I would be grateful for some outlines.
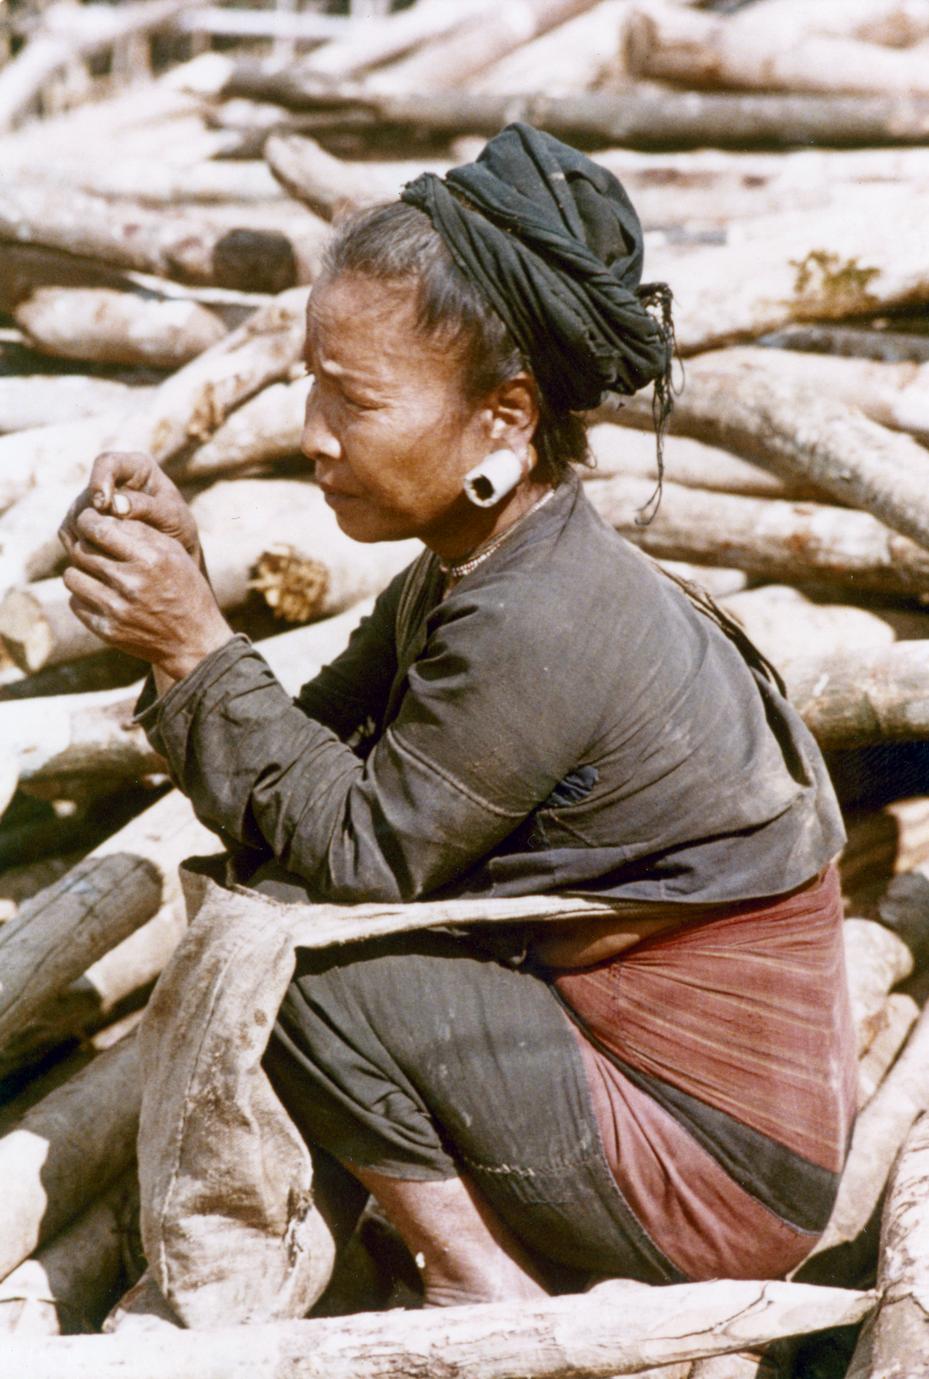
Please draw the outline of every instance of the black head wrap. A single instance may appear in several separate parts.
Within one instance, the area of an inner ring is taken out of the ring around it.
[[[547,133],[516,122],[491,139],[474,163],[450,170],[445,180],[426,172],[403,188],[401,199],[426,213],[461,271],[481,290],[508,328],[530,366],[545,397],[557,411],[590,409],[612,392],[629,395],[653,381],[661,474],[661,435],[671,408],[670,372],[673,355],[670,290],[665,284],[642,285],[643,237],[640,221],[622,185],[610,172]]]

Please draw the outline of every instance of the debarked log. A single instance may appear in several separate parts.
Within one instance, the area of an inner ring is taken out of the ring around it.
[[[780,13],[727,17],[703,14],[671,5],[654,5],[637,13],[626,28],[626,58],[628,69],[635,77],[701,86],[835,93],[839,92],[929,94],[929,73],[922,53],[884,48],[849,37],[810,32],[797,34],[795,15]]]
[[[0,436],[0,512],[4,513],[35,489],[52,485],[77,490],[83,482],[95,455],[100,452],[107,438],[113,434],[136,397],[140,406],[147,403],[151,395],[150,389],[126,390],[128,397],[121,397],[115,406],[89,416],[68,421],[53,421]],[[58,509],[58,522],[64,516],[65,507]],[[32,518],[25,525],[32,526]],[[6,523],[8,534],[11,523]]]
[[[734,615],[757,647],[775,664],[792,660],[801,655],[821,657],[842,652],[853,646],[857,651],[888,646],[899,640],[917,640],[929,636],[929,613],[904,611],[897,608],[860,607],[850,602],[823,602],[812,598],[795,588],[785,585],[765,584],[726,596],[720,600],[727,612]]]
[[[0,1284],[0,1332],[21,1336],[45,1336],[83,1333],[96,1329],[103,1320],[123,1279],[124,1265],[123,1238],[129,1226],[138,1194],[134,1171],[128,1171],[51,1242],[12,1271]]]
[[[0,1278],[4,1278],[46,1241],[52,1239],[126,1167],[134,1154],[140,1102],[139,1064],[135,1039],[131,1035],[111,1049],[95,1057],[89,1065],[26,1112],[21,1121],[0,1138],[0,1176],[5,1186],[6,1204],[0,1238]]]
[[[929,593],[929,553],[923,546],[898,535],[868,513],[817,503],[748,497],[707,491],[665,482],[659,511],[648,524],[636,521],[655,490],[650,480],[617,477],[601,481],[590,480],[584,490],[602,517],[651,556],[741,568],[756,577],[787,582],[818,583],[854,590],[901,594],[920,599]]]
[[[924,1113],[912,1126],[891,1173],[882,1219],[877,1283],[881,1296],[877,1311],[869,1318],[848,1371],[850,1379],[886,1379],[896,1375],[919,1379],[929,1373],[929,1196],[929,1115]]]
[[[127,269],[185,282],[276,294],[299,283],[313,280],[324,235],[323,223],[300,234],[250,227],[225,228],[189,215],[168,215],[137,205],[118,203],[83,192],[73,192],[64,198],[54,187],[6,183],[0,192],[0,238],[10,242],[31,244],[97,259],[111,267]]]
[[[327,153],[315,140],[290,133],[272,134],[265,144],[265,156],[272,173],[283,188],[312,211],[327,220],[376,202],[395,198],[404,180],[411,180],[416,174],[411,171],[405,179],[384,172],[379,165],[349,164]]]
[[[919,1014],[919,1007],[911,996],[903,992],[894,992],[889,995],[875,1029],[874,1036],[869,1046],[859,1060],[858,1071],[858,1110],[863,1109],[875,1094],[903,1046]]]
[[[146,389],[136,390],[116,381],[84,375],[31,375],[0,376],[0,432],[19,432],[34,428],[77,421],[124,409],[134,401],[142,401],[146,395]]]
[[[171,475],[178,482],[191,482],[227,474],[298,454],[309,384],[305,377],[291,381],[271,384],[232,412],[208,439],[169,464]]]
[[[130,1371],[135,1379],[268,1379],[409,1379],[410,1374],[442,1372],[446,1379],[570,1379],[600,1379],[741,1348],[778,1337],[862,1320],[876,1304],[874,1294],[772,1282],[723,1281],[649,1289],[620,1280],[601,1285],[586,1294],[553,1298],[529,1304],[490,1304],[408,1312],[369,1313],[347,1318],[275,1323],[207,1331],[163,1330],[156,1336],[119,1335],[24,1342],[11,1338],[0,1357],[0,1379],[80,1379],[111,1379]]]
[[[852,1015],[857,1037],[857,1050],[859,1057],[870,1047],[881,1025],[887,996],[892,987],[909,976],[913,969],[913,958],[904,941],[880,924],[871,920],[851,918],[845,921],[843,931]]]
[[[53,356],[111,364],[136,365],[170,369],[180,367],[225,336],[227,331],[220,317],[196,301],[173,298],[162,299],[104,288],[46,288],[40,289],[17,306],[13,316],[38,350]]]
[[[823,748],[832,749],[862,746],[879,742],[924,739],[929,737],[929,643],[912,641],[858,653],[850,652],[821,659],[810,657],[780,663],[791,700]]]

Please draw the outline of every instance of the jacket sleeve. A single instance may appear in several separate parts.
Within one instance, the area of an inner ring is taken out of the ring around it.
[[[237,637],[215,652],[143,715],[143,725],[203,821],[243,844],[269,847],[281,865],[301,876],[322,900],[416,900],[467,870],[513,830],[575,765],[591,736],[590,713],[565,644],[572,634],[529,588],[518,594],[505,583],[468,596],[461,588],[434,613],[425,648],[408,672],[408,686],[399,712],[364,763],[327,727],[290,700],[254,647]]]

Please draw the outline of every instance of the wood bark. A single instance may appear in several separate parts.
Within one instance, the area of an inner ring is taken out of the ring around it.
[[[726,1281],[652,1289],[616,1280],[585,1294],[548,1299],[537,1304],[492,1304],[421,1311],[362,1314],[349,1318],[264,1324],[204,1332],[164,1329],[156,1338],[122,1335],[54,1339],[31,1344],[11,1338],[0,1360],[0,1379],[20,1379],[24,1371],[35,1379],[103,1379],[130,1371],[135,1379],[175,1379],[182,1373],[192,1379],[299,1379],[374,1379],[408,1379],[411,1374],[442,1372],[446,1379],[501,1379],[518,1374],[525,1379],[598,1379],[739,1348],[760,1340],[859,1320],[874,1308],[873,1294],[786,1284]]]
[[[899,937],[880,924],[867,919],[846,919],[843,929],[852,1013],[857,1035],[857,1052],[859,1057],[870,1047],[881,1025],[886,999],[892,987],[909,976],[913,969],[912,953]]]
[[[122,383],[102,378],[80,375],[39,375],[0,376],[0,432],[17,432],[48,425],[65,424],[105,414],[124,411],[131,403],[144,400],[146,389],[135,390]]]
[[[877,1312],[869,1319],[848,1371],[852,1379],[882,1379],[886,1376],[906,1375],[908,1379],[922,1379],[929,1374],[929,1199],[925,1190],[929,1175],[929,1115],[924,1114],[913,1124],[891,1173],[882,1219],[878,1279],[881,1296]]]
[[[767,584],[730,595],[720,600],[726,610],[737,618],[757,647],[776,665],[804,654],[821,657],[845,652],[850,645],[858,650],[888,646],[897,641],[929,637],[929,614],[902,612],[896,609],[863,608],[850,603],[828,603],[813,599],[791,586]]]
[[[143,4],[124,4],[117,9],[101,5],[90,6],[80,9],[69,7],[53,8],[45,14],[40,32],[28,42],[0,74],[0,129],[6,129],[29,108],[46,82],[71,61],[111,46],[131,35],[144,33],[163,26],[185,8],[185,0],[148,0]]]
[[[116,203],[78,191],[64,198],[54,188],[22,182],[5,185],[0,192],[0,238],[10,242],[33,244],[101,260],[109,266],[138,271],[190,283],[277,293],[299,283],[313,280],[325,231],[309,222],[302,235],[245,226],[230,229],[184,215],[166,215],[143,207]]]
[[[275,383],[263,389],[231,413],[208,439],[169,464],[175,481],[189,482],[226,475],[258,465],[289,457],[299,452],[309,383],[304,377],[290,382]]]
[[[174,369],[189,361],[226,336],[226,327],[217,315],[195,301],[178,299],[153,299],[105,288],[48,288],[40,289],[15,309],[14,318],[38,350],[53,356],[101,363]]]
[[[81,1333],[97,1329],[105,1316],[124,1277],[124,1254],[122,1242],[138,1191],[130,1170],[55,1239],[12,1271],[0,1285],[0,1333],[34,1337]]]
[[[774,378],[757,369],[744,373],[693,367],[687,397],[675,416],[674,429],[750,458],[784,475],[802,479],[847,505],[860,508],[923,546],[929,545],[929,459],[925,449],[909,436],[892,432],[841,402],[821,395],[815,387]],[[637,422],[643,417],[640,409],[629,409],[629,420]]]
[[[138,1055],[133,1036],[104,1053],[25,1114],[19,1124],[0,1137],[0,1172],[8,1194],[0,1243],[0,1278],[4,1278],[46,1241],[55,1238],[129,1163],[133,1157],[140,1102]]]
[[[601,481],[589,480],[584,489],[600,515],[630,540],[652,556],[737,567],[759,578],[836,586],[844,589],[900,594],[919,599],[929,591],[929,554],[924,547],[897,535],[870,514],[823,504],[747,497],[665,483],[660,509],[650,523],[636,523],[655,488],[650,480],[618,477]]]
[[[790,148],[820,145],[843,148],[924,143],[929,129],[929,100],[907,97],[714,94],[680,92],[584,93],[551,98],[544,92],[515,96],[481,92],[424,90],[416,95],[358,87],[324,88],[318,77],[298,70],[269,74],[265,68],[239,61],[225,80],[221,94],[275,102],[294,111],[316,111],[313,120],[294,126],[312,134],[313,129],[370,129],[379,124],[457,136],[465,131],[491,137],[510,120],[518,119],[544,128],[563,140],[587,147],[618,145],[641,150],[754,147]]]
[[[929,736],[929,647],[923,642],[906,642],[857,654],[853,652],[826,658],[804,658],[780,664],[792,701],[823,748],[833,750],[890,741],[920,740]]]
[[[629,72],[637,78],[669,81],[695,87],[721,87],[818,93],[841,93],[929,95],[929,79],[924,56],[917,51],[887,49],[851,38],[811,32],[798,35],[791,14],[746,15],[743,19],[704,14],[671,6],[654,5],[636,14],[626,29],[626,61]]]
[[[898,1059],[858,1118],[830,1223],[808,1259],[798,1270],[795,1276],[813,1281],[819,1279],[833,1281],[840,1277],[854,1277],[870,1251],[867,1229],[877,1208],[896,1154],[918,1115],[929,1108],[929,1012],[923,1011],[913,1028]]]
[[[889,995],[869,1046],[859,1060],[858,1073],[858,1110],[862,1110],[875,1094],[903,1046],[919,1014],[919,1007],[910,995],[902,992],[896,992]]]

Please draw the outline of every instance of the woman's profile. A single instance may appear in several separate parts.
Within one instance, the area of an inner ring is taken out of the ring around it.
[[[854,1043],[845,982],[836,858],[845,835],[820,753],[765,662],[738,631],[649,562],[593,512],[574,468],[586,459],[582,412],[652,384],[659,427],[667,417],[673,344],[668,289],[642,283],[643,232],[617,179],[575,150],[525,125],[510,125],[469,166],[411,182],[397,202],[360,213],[337,228],[307,310],[306,363],[313,377],[301,447],[342,530],[362,543],[419,537],[424,554],[387,587],[342,654],[291,700],[247,638],[233,634],[213,599],[190,513],[174,486],[145,455],[105,454],[64,524],[73,609],[94,632],[152,664],[139,719],[202,820],[251,860],[250,885],[281,900],[404,901],[564,892],[609,898],[615,918],[489,933],[432,931],[303,955],[281,1010],[265,1066],[349,1225],[370,1192],[421,1265],[426,1305],[531,1297],[613,1275],[656,1283],[717,1277],[778,1277],[800,1263],[827,1225],[850,1135],[855,1093]]]

